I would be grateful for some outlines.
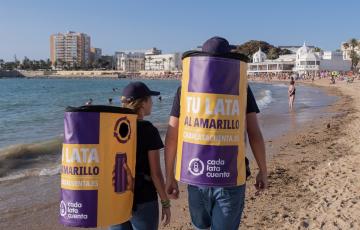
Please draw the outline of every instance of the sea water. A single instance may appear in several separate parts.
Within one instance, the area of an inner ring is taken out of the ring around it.
[[[68,106],[82,106],[91,98],[94,104],[109,104],[108,99],[112,97],[113,105],[120,105],[121,90],[132,80],[124,79],[0,79],[0,181],[28,176],[50,175],[59,173],[60,168],[61,148],[63,129],[64,109]],[[294,125],[302,123],[319,116],[325,107],[334,102],[336,98],[328,95],[319,88],[297,85],[295,112],[289,112],[287,95],[288,85],[281,83],[270,84],[264,83],[249,83],[253,92],[260,110],[259,118],[261,127],[266,138],[273,138],[282,133],[291,130]],[[151,115],[147,118],[160,130],[160,134],[164,137],[175,93],[180,85],[180,80],[142,80],[148,85],[150,89],[161,92],[161,100],[157,97],[153,97],[153,110]]]

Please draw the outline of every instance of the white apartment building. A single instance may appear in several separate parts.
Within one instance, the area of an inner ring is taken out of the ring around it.
[[[150,71],[180,71],[182,68],[181,54],[179,53],[175,53],[171,54],[159,54],[153,55],[155,54],[149,54],[145,56],[145,70]]]
[[[162,54],[161,50],[154,48],[146,51],[128,51],[116,52],[114,57],[116,65],[116,69],[119,70],[129,72],[136,72],[144,70],[149,71],[180,71],[182,67],[181,57],[181,53],[166,54]]]
[[[116,51],[115,56],[116,69],[119,70],[127,72],[138,72],[145,69],[145,54],[141,52],[117,52]]]

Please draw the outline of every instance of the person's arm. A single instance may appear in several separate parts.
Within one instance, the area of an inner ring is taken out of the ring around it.
[[[179,121],[178,117],[170,116],[168,127],[165,140],[165,156],[166,178],[166,191],[170,198],[177,199],[179,194],[179,191],[177,183],[175,179],[174,170],[175,163],[176,159],[177,149],[178,131],[179,125]]]
[[[259,190],[265,189],[268,187],[267,174],[266,156],[264,140],[258,123],[257,116],[255,112],[251,112],[253,113],[248,113],[246,117],[247,129],[247,133],[248,135],[251,148],[256,161],[259,168],[259,172],[256,178],[256,180],[255,187]]]
[[[291,84],[288,89],[288,96],[290,96],[292,94],[293,90],[293,88]]]
[[[165,191],[165,184],[160,164],[160,154],[159,150],[150,150],[148,153],[148,157],[149,161],[151,178],[161,200],[161,201],[166,202],[169,200],[167,195]],[[163,220],[165,216],[164,226],[168,224],[169,224],[171,215],[170,208],[171,207],[162,207],[162,220]]]

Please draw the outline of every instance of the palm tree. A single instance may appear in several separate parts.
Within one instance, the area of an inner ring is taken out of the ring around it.
[[[129,59],[129,72],[133,71],[132,70],[132,64],[133,60],[131,59]]]
[[[147,58],[145,56],[142,61],[140,63],[140,70],[145,70],[145,66]]]
[[[151,62],[153,58],[150,56],[149,58],[148,56],[149,64],[149,70],[152,70],[151,66]]]
[[[161,62],[160,61],[156,61],[156,66],[157,68],[155,69],[159,70],[160,68],[160,64]]]
[[[353,38],[351,39],[350,39],[349,43],[351,46],[352,50],[354,50],[359,44],[360,43],[356,40],[358,39]]]
[[[72,69],[76,69],[76,59],[74,56],[72,59],[72,64],[71,65]]]
[[[137,60],[135,60],[137,59],[133,60],[133,68],[132,72],[135,72],[137,69]]]
[[[39,63],[39,68],[42,69],[47,69],[46,62],[44,60],[40,60]]]
[[[355,70],[360,59],[359,55],[356,53],[355,49],[359,47],[360,44],[357,39],[353,38],[351,39],[350,39],[348,43],[351,48],[350,55],[351,60],[352,64],[352,69]]]
[[[173,58],[171,57],[168,58],[168,63],[169,71],[173,70],[171,68],[171,62]]]
[[[123,58],[121,61],[121,70],[123,70],[124,72],[125,68],[124,65],[125,67],[125,61]]]
[[[352,65],[352,69],[355,71],[358,64],[360,60],[360,56],[353,50],[351,50],[350,55],[351,60],[352,64],[350,65]]]
[[[51,62],[49,58],[46,60],[46,63],[47,69],[51,69]]]
[[[64,68],[65,64],[65,62],[63,60],[59,59],[58,58],[56,67]]]
[[[166,59],[164,57],[162,60],[162,69],[164,72],[165,68],[165,63]]]

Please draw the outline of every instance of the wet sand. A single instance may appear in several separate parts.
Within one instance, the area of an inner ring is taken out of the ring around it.
[[[243,225],[243,229],[360,229],[360,171],[358,167],[360,160],[360,124],[359,120],[360,96],[359,92],[360,82],[349,84],[342,82],[334,86],[329,86],[328,80],[316,81],[316,85],[327,87],[333,93],[342,95],[340,100],[328,109],[336,114],[331,117],[309,123],[301,132],[289,134],[287,138],[281,138],[268,145],[268,150],[278,153],[269,161],[269,175],[270,189],[259,196],[255,196],[253,187],[249,186],[246,202]],[[254,184],[252,179],[248,185]]]
[[[360,130],[359,112],[360,104],[360,83],[356,82],[349,85],[342,83],[329,87],[327,82],[319,81],[315,84],[325,85],[330,94],[338,95],[342,97],[333,105],[328,107],[328,112],[335,115],[321,117],[305,124],[295,133],[288,133],[278,138],[266,140],[268,154],[273,156],[269,160],[269,180],[270,186],[267,191],[257,196],[253,187],[256,170],[253,163],[252,171],[253,175],[248,182],[245,208],[243,218],[242,229],[296,229],[300,228],[317,229],[339,229],[360,228],[360,171],[358,167],[360,160],[359,142]],[[54,176],[34,177],[25,179],[9,181],[0,183],[0,202],[2,203],[0,213],[0,229],[69,229],[62,226],[58,223],[58,214],[59,186],[60,182],[59,175]],[[181,184],[181,199],[172,202],[172,224],[164,229],[192,229],[188,210],[186,186]]]
[[[322,117],[306,124],[295,132],[289,133],[273,140],[266,140],[267,153],[274,156],[268,159],[269,177],[269,189],[259,195],[255,195],[254,183],[256,174],[256,165],[252,162],[252,175],[247,184],[246,202],[242,222],[241,229],[360,229],[360,171],[358,167],[360,163],[360,81],[350,84],[342,82],[330,87],[327,80],[315,81],[316,86],[326,87],[329,93],[340,96],[340,100],[329,107],[327,112],[334,115]],[[176,216],[170,227],[163,229],[192,229],[188,212],[186,188],[181,185],[182,195],[180,200],[174,202],[173,215]]]

